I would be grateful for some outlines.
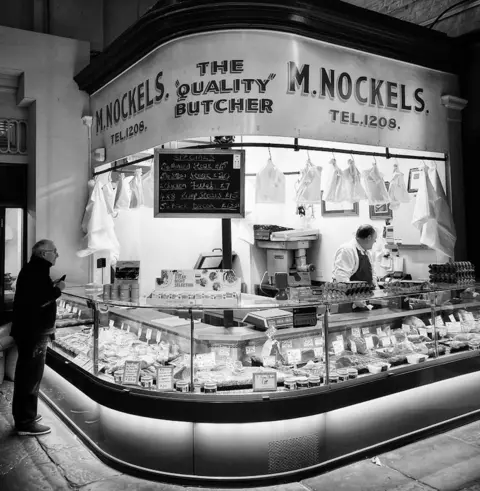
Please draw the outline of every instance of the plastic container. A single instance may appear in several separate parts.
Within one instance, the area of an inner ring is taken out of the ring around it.
[[[122,384],[123,380],[123,375],[124,371],[122,370],[118,370],[114,372],[114,382],[117,384]]]
[[[285,390],[290,390],[288,391],[295,390],[297,387],[296,378],[294,377],[288,377],[290,378],[285,378],[284,383]]]
[[[118,285],[113,284],[111,287],[111,300],[118,300],[119,298],[119,292]]]
[[[308,380],[309,383],[309,387],[318,387],[321,385],[321,381],[320,376],[316,375],[311,375]]]
[[[338,378],[339,382],[342,382],[348,380],[349,376],[348,375],[348,369],[341,368],[343,369],[337,369]]]
[[[119,297],[121,301],[130,301],[130,285],[126,284],[121,284],[119,287]]]
[[[141,386],[146,389],[152,389],[153,385],[153,377],[149,375],[142,375],[140,379]]]
[[[407,355],[407,360],[409,364],[417,364],[426,361],[427,357],[426,355],[414,353],[414,354]]]
[[[176,389],[178,392],[182,392],[186,393],[189,392],[189,385],[188,381],[187,381],[180,380],[176,382]]]
[[[104,285],[103,286],[103,298],[104,300],[108,300],[111,299],[112,287],[112,285],[110,284],[106,284]]]
[[[304,389],[309,387],[309,382],[307,377],[298,377],[297,380],[297,389]]]
[[[204,387],[204,393],[207,394],[212,394],[217,393],[217,383],[215,382],[205,382]]]
[[[348,374],[348,378],[351,379],[356,379],[358,376],[358,370],[354,368],[348,368],[347,370]]]
[[[138,302],[139,298],[139,286],[138,284],[134,284],[132,285],[131,286],[130,293],[130,297],[132,302]]]
[[[329,382],[330,384],[334,383],[338,383],[339,381],[339,376],[337,372],[331,372],[329,375]]]
[[[373,364],[367,365],[367,367],[370,373],[375,374],[381,373],[382,371],[386,371],[390,368],[390,364],[386,363],[377,363]]]
[[[203,384],[200,382],[195,382],[194,385],[194,392],[197,393],[201,393],[203,388]]]

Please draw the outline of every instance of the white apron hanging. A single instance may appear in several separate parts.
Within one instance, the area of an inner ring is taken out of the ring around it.
[[[255,185],[256,187],[256,203],[272,203],[281,204],[285,203],[286,195],[286,181],[283,172],[276,168],[271,159],[268,159],[266,166],[257,173]]]
[[[295,185],[296,195],[296,203],[305,205],[312,204],[318,204],[322,202],[321,187],[322,167],[313,165],[309,158],[306,165],[306,166],[302,172],[300,178]]]
[[[356,167],[354,159],[348,159],[348,168],[343,171],[345,182],[347,201],[354,203],[358,202],[367,198],[367,196],[361,182],[361,174],[357,167]]]
[[[390,200],[383,177],[379,171],[376,163],[372,163],[372,168],[362,172],[362,176],[364,180],[366,194],[370,205],[374,205],[387,204]]]
[[[333,168],[333,172],[329,181],[325,195],[325,201],[339,203],[348,201],[347,189],[344,174],[342,170],[338,166],[335,159],[331,159],[330,162]]]
[[[142,178],[142,169],[135,169],[135,175],[130,182],[131,196],[130,204],[130,208],[136,209],[141,207],[144,203],[143,183]]]
[[[410,201],[410,197],[408,191],[406,187],[403,173],[399,171],[398,164],[394,164],[394,173],[389,186],[388,192],[390,200],[390,208],[394,210],[399,208],[401,203],[407,203]]]
[[[154,204],[154,189],[153,172],[153,168],[146,173],[142,176],[143,186],[143,194],[144,206],[149,208],[153,208]]]
[[[121,173],[120,178],[117,185],[114,208],[116,210],[124,210],[129,209],[130,205],[131,198],[132,192],[130,186],[130,182],[132,179],[132,177],[125,177],[124,173]]]

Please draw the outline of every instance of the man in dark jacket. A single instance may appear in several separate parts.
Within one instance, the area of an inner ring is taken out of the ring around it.
[[[15,374],[13,404],[12,411],[16,429],[19,435],[42,435],[50,432],[50,428],[37,422],[42,418],[37,414],[38,394],[41,380],[43,376],[48,340],[53,337],[55,331],[56,309],[56,299],[61,296],[61,292],[65,287],[65,283],[60,280],[53,282],[50,277],[50,269],[59,255],[53,242],[49,240],[41,240],[33,247],[31,259],[22,269],[18,276],[14,301],[13,316],[11,333],[17,344],[19,354]]]

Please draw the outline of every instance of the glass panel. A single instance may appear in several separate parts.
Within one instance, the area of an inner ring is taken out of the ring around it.
[[[451,356],[469,351],[476,351],[480,349],[480,306],[478,288],[472,287],[468,287],[437,292],[435,298],[435,323],[438,341],[438,346],[439,356]]]
[[[377,296],[367,301],[345,302],[332,305],[329,320],[328,340],[329,364],[329,380],[330,384],[349,380],[348,373],[357,371],[361,378],[424,362],[437,357],[432,311],[435,294],[430,292],[391,296]]]
[[[8,311],[13,308],[13,300],[16,280],[21,269],[23,253],[22,247],[23,237],[23,209],[6,208],[5,211],[5,249],[4,280],[4,294],[5,310]]]

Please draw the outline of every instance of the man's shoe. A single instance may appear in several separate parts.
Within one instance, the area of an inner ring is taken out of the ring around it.
[[[36,418],[34,420],[35,423],[39,422],[42,418],[42,415],[38,414],[37,414]]]
[[[34,423],[28,427],[23,428],[21,429],[17,429],[17,434],[21,436],[35,436],[44,435],[50,433],[51,431],[50,427],[38,424],[39,423]]]

